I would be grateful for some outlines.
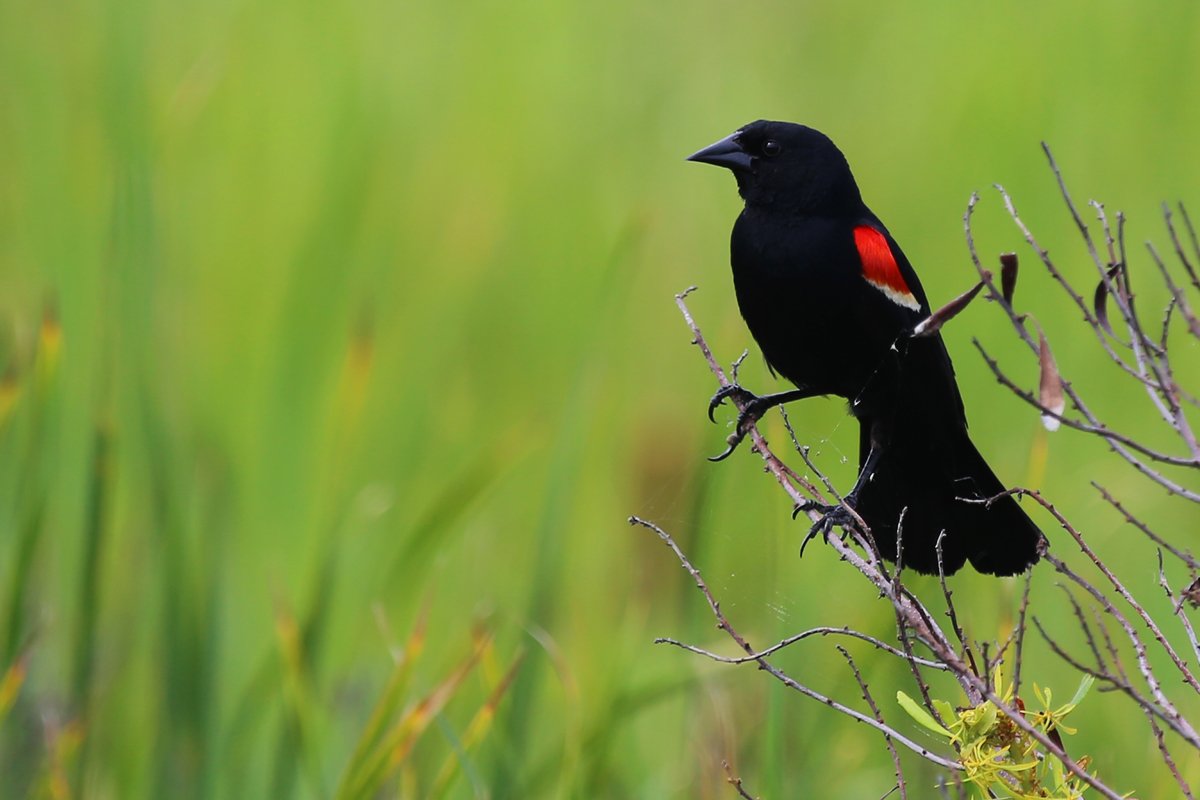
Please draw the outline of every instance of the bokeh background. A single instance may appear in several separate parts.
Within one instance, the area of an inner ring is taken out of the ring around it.
[[[344,0],[340,2],[0,1],[0,38],[0,522],[0,797],[326,798],[335,794],[406,640],[426,608],[424,648],[393,711],[428,695],[474,653],[479,659],[377,796],[479,798],[728,798],[722,758],[762,797],[878,798],[895,782],[880,738],[750,668],[716,665],[651,641],[666,634],[729,651],[675,559],[628,515],[652,518],[679,537],[750,641],[761,645],[814,624],[851,625],[890,638],[892,611],[820,546],[798,559],[803,527],[749,450],[710,465],[728,430],[703,418],[713,384],[671,297],[692,284],[691,307],[724,362],[751,348],[742,381],[760,390],[775,388],[737,314],[727,263],[727,234],[740,205],[729,174],[682,158],[757,117],[799,120],[827,132],[844,148],[868,201],[906,249],[936,306],[972,283],[960,219],[971,191],[982,191],[975,233],[985,260],[1012,249],[1025,255],[1017,305],[1042,321],[1063,371],[1115,427],[1166,444],[1144,394],[1121,376],[1032,257],[989,185],[1000,181],[1064,270],[1089,292],[1096,279],[1038,145],[1050,141],[1079,202],[1095,197],[1128,213],[1133,271],[1148,306],[1161,303],[1141,241],[1168,249],[1159,201],[1200,201],[1200,6],[1193,2],[746,3]],[[1175,631],[1156,581],[1155,555],[1088,485],[1098,480],[1185,548],[1200,543],[1200,514],[1145,482],[1098,443],[1067,430],[1047,436],[1034,413],[993,381],[970,341],[976,336],[1030,387],[1037,370],[998,311],[980,302],[946,329],[977,443],[1005,482],[1043,488]],[[1079,730],[1066,744],[1121,790],[1149,799],[1178,795],[1141,717],[1119,697],[1093,692],[1073,718]],[[835,398],[796,405],[790,416],[826,471],[845,486],[853,478],[856,426]],[[1021,584],[966,572],[952,579],[970,632],[987,640],[1007,634]],[[780,653],[778,664],[816,688],[856,703],[858,690],[829,639]],[[911,687],[902,666],[850,644],[890,720],[936,746],[896,708],[895,689]],[[1050,572],[1036,570],[1033,611],[1072,645],[1070,611]],[[1031,640],[1026,678],[1069,698],[1079,677]],[[905,755],[916,796],[931,796],[935,773]],[[1195,343],[1178,338],[1180,378],[1197,378]],[[1173,741],[1184,775],[1200,781],[1200,762]],[[479,710],[496,715],[482,739],[466,734]],[[787,438],[774,415],[764,429],[781,446]],[[436,784],[449,756],[453,783]],[[513,684],[502,677],[523,652]]]

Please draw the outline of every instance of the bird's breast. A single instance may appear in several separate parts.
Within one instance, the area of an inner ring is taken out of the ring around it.
[[[865,278],[851,225],[830,219],[775,220],[744,213],[735,226],[731,243],[731,261],[739,308],[750,330],[769,363],[791,382],[823,392],[853,398],[860,393],[906,325],[899,308]]]

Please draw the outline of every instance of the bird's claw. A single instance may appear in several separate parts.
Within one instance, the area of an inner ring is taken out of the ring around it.
[[[853,507],[854,503],[852,497],[847,497],[842,504],[829,506],[809,501],[797,505],[793,517],[797,516],[801,511],[820,510],[822,514],[821,518],[811,526],[801,545],[800,556],[802,557],[807,544],[820,533],[826,545],[833,527],[841,527],[845,529],[856,521],[853,513],[848,509],[847,505]]]
[[[721,388],[710,400],[708,411],[710,420],[715,423],[714,412],[717,407],[724,404],[725,399],[731,397],[742,404],[736,423],[734,432],[727,437],[728,448],[717,456],[709,457],[709,461],[718,462],[724,460],[735,450],[749,432],[750,428],[760,419],[767,409],[762,407],[764,399],[735,383],[732,383]]]
[[[756,399],[756,396],[736,383],[730,383],[717,391],[710,400],[708,408],[708,414],[710,421],[715,423],[714,413],[716,408],[724,404],[725,399],[732,396],[747,404]]]
[[[721,453],[715,456],[707,457],[710,462],[718,462],[722,461],[732,454],[744,437],[735,433],[727,437],[728,447]]]
[[[829,505],[810,500],[796,504],[793,510],[792,517],[794,521],[801,513],[807,513],[813,510],[819,511],[822,515],[826,515],[840,506],[834,505]]]

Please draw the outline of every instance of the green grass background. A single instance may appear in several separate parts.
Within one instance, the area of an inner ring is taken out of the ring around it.
[[[426,692],[470,651],[473,626],[494,631],[499,665],[529,651],[492,731],[450,793],[453,798],[729,798],[720,760],[726,758],[762,798],[878,798],[894,783],[880,738],[745,667],[718,666],[651,642],[666,634],[729,650],[671,553],[625,517],[642,514],[675,533],[755,645],[815,624],[852,625],[890,638],[891,611],[824,547],[797,558],[803,528],[748,450],[720,466],[707,463],[727,431],[703,419],[713,384],[671,298],[693,283],[692,310],[725,363],[753,345],[736,311],[727,263],[727,233],[740,204],[728,175],[682,158],[756,117],[801,120],[830,134],[846,151],[867,200],[906,249],[936,305],[972,282],[960,220],[971,191],[982,191],[976,234],[984,258],[1015,248],[1025,257],[1017,305],[1042,321],[1063,371],[1116,428],[1170,445],[1145,396],[1112,366],[1020,240],[989,184],[1002,182],[1065,272],[1089,292],[1096,279],[1037,144],[1049,140],[1080,203],[1093,196],[1129,213],[1131,263],[1148,310],[1162,301],[1140,241],[1168,246],[1157,203],[1181,198],[1200,208],[1200,7],[1193,2],[747,3],[340,0],[335,2],[0,1],[0,352],[16,402],[0,436],[0,667],[25,654],[29,674],[0,732],[0,797],[323,798],[331,794],[392,664],[388,641],[402,640],[427,601],[430,639],[414,688]],[[946,329],[977,442],[1005,482],[1040,485],[1177,633],[1156,583],[1155,553],[1089,487],[1099,480],[1183,547],[1196,546],[1200,513],[1148,484],[1098,444],[1068,430],[1046,437],[1032,411],[994,383],[969,341],[977,335],[1026,386],[1037,372],[997,310],[978,303]],[[1094,692],[1076,715],[1070,752],[1091,755],[1103,778],[1143,799],[1178,796],[1141,716],[1119,697]],[[833,398],[793,407],[798,432],[842,486],[853,480],[856,427]],[[474,675],[413,753],[405,796],[421,797],[488,687]],[[966,622],[980,639],[1001,636],[1020,586],[965,572],[953,580]],[[778,656],[778,664],[815,688],[857,703],[857,687],[829,640],[812,640]],[[289,708],[276,621],[282,613],[301,624],[307,702],[301,740]],[[906,672],[868,648],[850,645],[891,721],[933,744],[893,703]],[[1053,573],[1037,568],[1033,611],[1071,646],[1081,645]],[[1079,677],[1032,641],[1026,677],[1069,697]],[[905,755],[915,798],[932,796],[933,771]],[[1180,378],[1197,378],[1195,343],[1178,336]],[[753,354],[742,376],[756,390],[777,386]],[[57,365],[42,321],[46,307],[62,322]],[[1200,782],[1200,760],[1170,739],[1185,776]],[[787,439],[774,416],[764,428],[779,446]],[[1056,549],[1078,560],[1063,534],[1050,531]]]

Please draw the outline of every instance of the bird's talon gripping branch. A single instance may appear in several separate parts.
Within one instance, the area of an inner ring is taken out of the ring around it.
[[[824,541],[828,544],[828,538],[834,527],[840,527],[845,531],[848,526],[854,523],[854,516],[844,505],[828,506],[812,503],[811,507],[823,510],[823,516],[811,526],[801,545],[800,556],[802,557],[807,544],[820,533]],[[847,497],[845,502],[853,505],[851,498]]]
[[[708,410],[708,414],[710,421],[715,423],[714,413],[717,407],[723,405],[726,398],[733,397],[740,400],[744,403],[750,403],[756,396],[736,383],[732,383],[724,386],[714,394],[709,403]]]
[[[728,448],[718,456],[710,457],[710,461],[721,461],[728,457],[748,434],[750,430],[771,408],[789,402],[814,396],[808,389],[788,391],[758,396],[735,383],[731,383],[719,390],[709,402],[709,419],[714,421],[713,412],[727,397],[734,397],[741,405],[734,431],[727,438]]]
[[[750,428],[774,405],[773,396],[757,396],[734,382],[721,388],[710,401],[708,411],[710,419],[715,423],[714,412],[717,407],[724,404],[726,398],[732,397],[741,403],[742,407],[738,415],[734,432],[727,437],[728,448],[720,454],[708,459],[714,462],[722,461],[732,454],[748,433]]]
[[[824,504],[810,500],[801,503],[797,503],[793,511],[792,517],[794,521],[800,514],[815,510],[824,515],[828,514],[838,506]]]

